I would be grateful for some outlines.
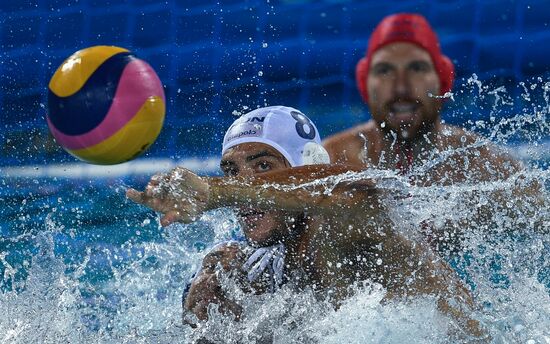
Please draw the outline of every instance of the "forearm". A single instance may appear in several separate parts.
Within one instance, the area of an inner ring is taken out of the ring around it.
[[[248,206],[268,210],[274,208],[290,211],[297,211],[310,210],[321,213],[330,212],[340,208],[350,208],[364,200],[365,196],[374,193],[374,183],[369,180],[355,181],[349,182],[346,173],[353,174],[348,166],[308,166],[299,168],[289,169],[282,172],[260,174],[251,179],[233,178],[210,178],[209,183],[209,199],[207,207],[209,209],[226,206]]]

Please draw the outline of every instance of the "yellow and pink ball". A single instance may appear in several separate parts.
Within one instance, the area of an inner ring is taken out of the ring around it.
[[[124,48],[112,46],[95,46],[78,51],[65,60],[54,74],[49,83],[47,120],[49,128],[55,139],[67,152],[80,159],[89,163],[106,165],[115,164],[131,160],[143,153],[156,139],[163,125],[165,114],[165,97],[161,81],[151,66]]]

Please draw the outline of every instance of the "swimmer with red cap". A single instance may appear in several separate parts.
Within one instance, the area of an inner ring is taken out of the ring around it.
[[[451,91],[454,78],[454,66],[450,59],[442,53],[438,37],[424,17],[417,14],[400,13],[386,17],[377,26],[371,36],[365,56],[358,63],[356,69],[357,87],[364,101],[368,104],[372,119],[367,122],[327,138],[324,144],[333,162],[342,163],[363,167],[375,167],[395,170],[422,185],[437,183],[446,184],[462,181],[484,181],[506,178],[520,168],[518,163],[488,144],[474,145],[481,138],[458,127],[444,124],[441,120],[441,110],[444,102],[452,96]],[[429,161],[439,160],[437,164],[425,164]]]

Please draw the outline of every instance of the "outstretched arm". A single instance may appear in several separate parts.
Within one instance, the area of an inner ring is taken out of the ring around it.
[[[226,206],[245,206],[268,210],[274,208],[291,211],[301,211],[305,210],[317,213],[328,213],[344,209],[350,209],[364,202],[366,197],[376,194],[374,181],[354,174],[360,169],[336,165],[312,165],[261,174],[250,178],[214,178],[200,177],[183,168],[179,167],[166,174],[154,176],[143,193],[133,189],[127,190],[127,197],[154,210],[164,214],[160,224],[165,225],[178,221],[187,222],[192,221],[204,211]]]
[[[232,179],[224,178],[213,178],[209,181],[210,187],[210,195],[208,207],[213,208],[230,205],[251,205],[256,208],[268,210],[274,207],[288,211],[308,211],[312,213],[331,213],[337,210],[353,208],[361,203],[366,196],[377,193],[373,179],[368,179],[358,174],[359,170],[340,165],[312,165],[261,174],[249,179],[236,178]]]

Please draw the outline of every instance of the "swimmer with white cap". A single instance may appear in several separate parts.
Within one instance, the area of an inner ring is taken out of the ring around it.
[[[328,154],[321,144],[321,140],[318,130],[308,117],[294,108],[282,106],[272,106],[254,110],[237,119],[226,132],[223,142],[221,168],[226,176],[243,176],[276,170],[282,168],[331,163]],[[282,284],[285,249],[283,242],[290,229],[301,230],[301,226],[296,224],[298,219],[303,223],[303,214],[286,213],[276,209],[265,211],[249,208],[241,208],[239,212],[246,238],[254,245],[262,246],[253,253],[242,267],[248,272],[248,280],[253,283],[263,271],[268,271],[269,281],[269,290],[273,291]]]
[[[294,108],[282,106],[271,106],[254,110],[235,120],[224,136],[220,166],[225,176],[244,176],[305,165],[326,164],[330,162],[327,151],[320,145],[321,138],[317,129],[308,117]],[[285,249],[283,239],[289,229],[301,230],[301,226],[296,224],[303,221],[303,214],[289,214],[276,209],[265,211],[245,207],[238,210],[246,238],[252,246],[261,246],[250,254],[242,268],[247,273],[249,282],[255,282],[264,271],[269,290],[273,291],[282,284]],[[184,293],[188,309],[197,308],[192,306],[197,295],[195,291],[202,293],[210,291],[198,280],[204,280],[208,266],[203,266],[195,275],[191,285],[185,289],[192,288],[190,297],[187,289]],[[219,243],[211,249],[210,256],[216,255],[220,261],[229,263],[228,259],[221,259],[222,256],[232,256],[234,250],[243,245],[235,241]],[[209,263],[213,259],[205,259],[205,263]],[[203,307],[201,314],[205,312]]]
[[[224,175],[234,177],[245,177],[276,170],[315,164],[326,164],[330,162],[327,152],[320,144],[321,140],[318,130],[308,117],[296,109],[282,106],[272,106],[255,110],[244,115],[235,121],[225,134],[222,151],[222,159],[220,165]],[[262,246],[279,242],[285,228],[290,227],[286,222],[290,220],[294,221],[301,216],[287,213],[277,209],[265,211],[248,208],[241,208],[239,213],[244,222],[244,232],[249,241]]]
[[[344,173],[351,170],[349,166],[328,165],[326,153],[319,145],[319,133],[313,123],[300,111],[286,107],[270,107],[255,110],[236,120],[225,135],[221,165],[225,177],[200,177],[183,168],[177,168],[168,173],[153,177],[144,192],[128,189],[127,197],[164,214],[160,223],[167,225],[176,221],[191,222],[204,211],[227,206],[234,206],[243,220],[243,229],[249,243],[255,246],[271,248],[253,252],[236,243],[227,243],[219,246],[205,257],[200,273],[194,280],[183,308],[201,320],[207,319],[209,304],[218,304],[221,313],[231,313],[239,319],[242,309],[237,302],[224,293],[219,277],[221,272],[237,278],[245,291],[264,292],[270,289],[264,285],[245,284],[265,273],[278,275],[278,265],[283,276],[272,276],[277,283],[284,279],[298,291],[308,286],[322,299],[329,299],[336,307],[353,293],[350,287],[368,281],[382,285],[387,291],[385,300],[404,300],[423,295],[435,296],[439,309],[454,319],[454,324],[470,335],[481,337],[485,335],[477,322],[468,316],[474,305],[470,293],[451,268],[424,246],[411,241],[400,233],[389,218],[382,201],[384,190],[376,188],[374,180],[356,175],[353,179],[345,178]],[[281,244],[285,247],[281,250],[276,248]]]

